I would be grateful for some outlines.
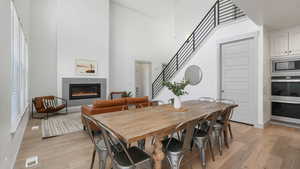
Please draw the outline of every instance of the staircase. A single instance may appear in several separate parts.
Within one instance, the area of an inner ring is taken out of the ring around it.
[[[244,16],[245,16],[245,13],[235,5],[233,3],[231,0],[217,0],[216,2],[208,12],[202,20],[193,31],[191,34],[177,52],[168,63],[162,71],[157,77],[152,84],[152,98],[155,98],[163,88],[163,81],[168,81],[172,79],[176,73],[176,72],[180,71],[184,64],[189,60],[191,56],[203,41],[207,38],[211,31],[215,29],[218,25],[235,20]]]

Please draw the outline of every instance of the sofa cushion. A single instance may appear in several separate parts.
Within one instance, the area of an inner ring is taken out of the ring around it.
[[[105,107],[99,108],[94,108],[90,111],[90,115],[98,114],[107,113],[120,111],[127,110],[127,106],[125,105],[122,105],[118,106]]]
[[[119,106],[126,105],[126,99],[122,98],[118,99],[110,100],[100,100],[94,101],[93,106],[95,108],[101,108],[108,107]]]
[[[135,104],[148,103],[149,102],[148,97],[149,96],[144,96],[146,97],[141,97],[131,98],[127,98],[127,104]]]

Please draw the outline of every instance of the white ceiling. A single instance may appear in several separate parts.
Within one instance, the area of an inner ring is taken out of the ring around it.
[[[285,28],[297,25],[300,25],[300,0],[233,0],[237,6],[238,6],[243,10],[245,11],[249,18],[250,18],[256,23],[260,25],[265,25],[267,28],[272,29],[278,29]]]
[[[162,18],[171,17],[173,11],[174,5],[174,0],[112,0],[113,2],[114,3],[119,4],[126,7],[136,10],[148,16],[158,18]]]

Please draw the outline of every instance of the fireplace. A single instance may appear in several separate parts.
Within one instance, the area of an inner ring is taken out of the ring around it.
[[[87,99],[94,98],[100,98],[101,96],[101,84],[99,83],[94,83],[96,84],[89,83],[91,84],[70,84],[69,91],[69,100]]]
[[[62,81],[62,97],[68,101],[68,106],[72,107],[75,106],[79,106],[87,104],[88,105],[92,104],[94,100],[105,100],[106,98],[107,87],[106,80],[105,78],[63,78]]]

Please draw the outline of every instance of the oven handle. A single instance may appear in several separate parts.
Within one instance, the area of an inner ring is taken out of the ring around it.
[[[279,100],[272,100],[272,102],[282,103],[295,104],[300,104],[300,102],[298,101],[293,101]]]
[[[300,79],[272,79],[272,82],[300,82]]]

